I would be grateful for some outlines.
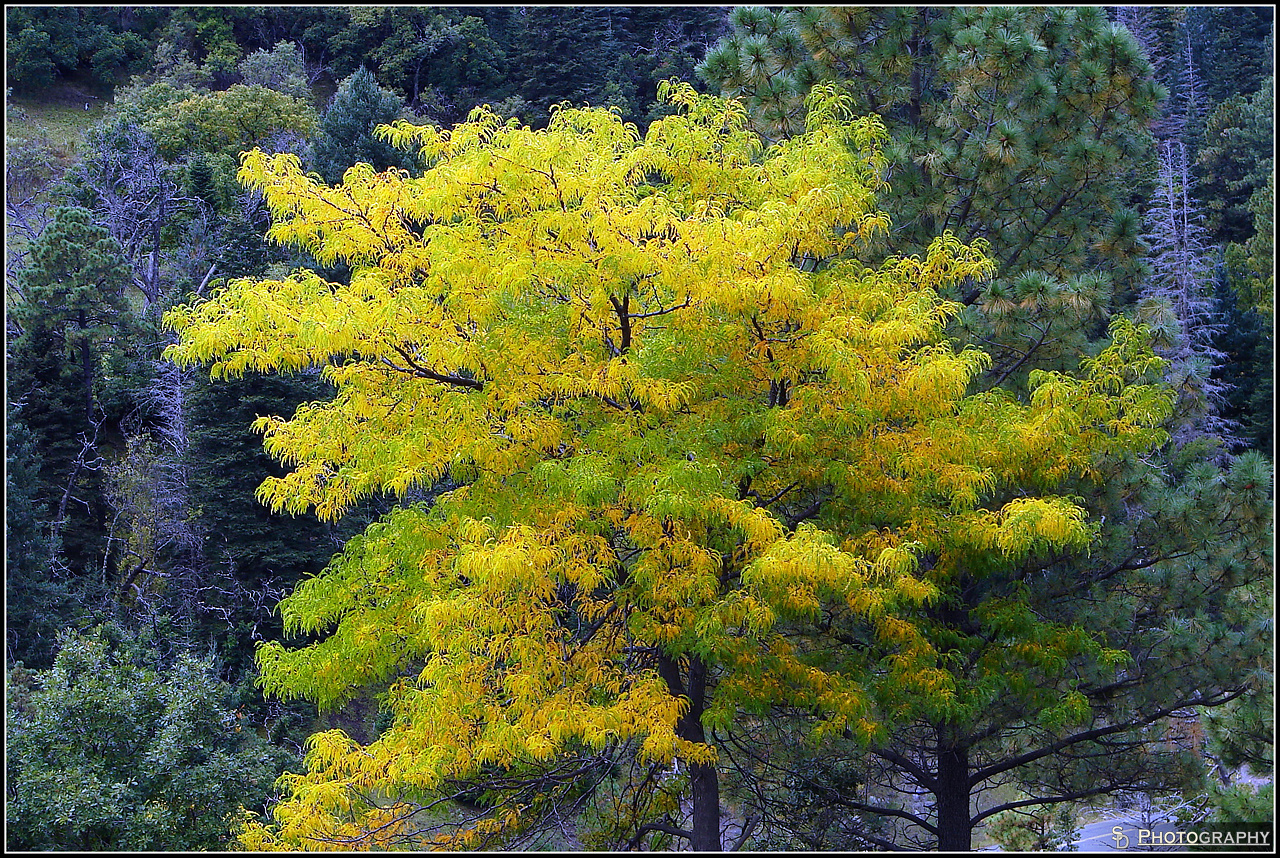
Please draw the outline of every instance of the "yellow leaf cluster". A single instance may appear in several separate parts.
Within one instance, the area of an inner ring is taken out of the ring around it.
[[[316,636],[306,647],[265,646],[258,652],[264,690],[333,707],[367,686],[384,687],[393,725],[366,747],[329,732],[310,742],[305,773],[287,776],[273,826],[249,821],[240,840],[247,847],[338,844],[384,847],[411,836],[399,792],[422,794],[485,769],[546,766],[579,748],[631,747],[642,760],[715,764],[716,748],[680,737],[691,702],[658,673],[659,655],[678,667],[699,658],[712,672],[702,723],[710,727],[782,702],[812,710],[822,728],[870,738],[883,728],[866,684],[952,707],[956,683],[920,626],[918,608],[943,594],[947,576],[977,555],[1009,563],[1034,551],[1087,547],[1092,531],[1081,510],[1052,489],[1112,449],[1156,443],[1169,400],[1150,380],[1158,368],[1139,329],[1117,325],[1113,345],[1075,376],[1038,375],[1030,403],[969,391],[987,356],[943,341],[944,324],[960,310],[938,291],[992,274],[986,247],[943,234],[924,253],[868,269],[849,255],[889,223],[873,204],[882,180],[884,131],[877,118],[854,118],[839,88],[815,86],[807,131],[768,149],[747,129],[744,107],[671,82],[662,89],[679,110],[641,133],[609,111],[561,107],[538,132],[479,108],[452,130],[397,123],[378,132],[391,143],[420,152],[422,175],[354,166],[334,188],[304,174],[297,156],[245,153],[239,179],[263,194],[275,222],[269,237],[350,269],[349,283],[330,283],[313,272],[236,282],[165,317],[179,339],[165,354],[180,365],[209,364],[213,377],[320,369],[335,396],[256,423],[267,451],[290,469],[258,489],[270,509],[336,519],[362,499],[385,492],[402,502],[281,604],[286,630]],[[834,610],[868,623],[884,656],[871,680],[822,661],[784,632]],[[451,849],[524,824],[509,807],[430,842]],[[415,492],[448,477],[456,487],[425,507],[410,504]]]

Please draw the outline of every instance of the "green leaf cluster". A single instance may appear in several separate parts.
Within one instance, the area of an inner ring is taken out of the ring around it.
[[[218,678],[215,664],[182,652],[163,664],[153,662],[157,655],[112,626],[99,626],[83,634],[67,633],[60,639],[58,656],[48,671],[9,670],[6,684],[11,690],[6,721],[7,848],[19,850],[201,850],[222,848],[241,806],[261,807],[288,755],[266,743],[228,702],[230,688]]]
[[[240,152],[266,143],[276,134],[292,132],[306,136],[312,134],[317,122],[314,110],[306,101],[262,86],[237,84],[224,91],[195,94],[183,100],[166,104],[150,116],[144,126],[154,137],[161,152],[167,158],[176,157],[179,153],[206,152],[213,154],[223,153],[238,157]]]

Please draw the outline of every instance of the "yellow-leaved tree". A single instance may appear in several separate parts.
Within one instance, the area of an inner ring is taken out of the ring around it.
[[[968,390],[986,357],[942,341],[943,324],[956,310],[937,290],[992,273],[983,249],[941,235],[922,258],[895,259],[872,271],[853,260],[860,241],[888,224],[873,204],[883,165],[879,119],[853,117],[837,87],[814,87],[806,132],[766,150],[747,127],[743,107],[673,82],[664,89],[679,110],[641,134],[607,110],[561,108],[540,132],[480,109],[451,131],[398,123],[379,132],[424,159],[422,176],[356,165],[332,188],[303,173],[296,156],[246,152],[239,178],[265,195],[275,221],[269,237],[350,269],[349,282],[333,283],[306,269],[279,280],[241,281],[166,317],[181,339],[167,354],[181,365],[209,363],[215,376],[321,367],[335,397],[257,422],[268,450],[293,470],[258,490],[272,510],[334,518],[372,493],[395,493],[402,502],[281,603],[286,629],[315,641],[295,648],[271,642],[258,651],[265,691],[334,706],[369,688],[384,688],[390,726],[366,746],[335,730],[311,737],[304,772],[285,776],[273,821],[249,820],[240,838],[247,848],[460,847],[517,843],[552,815],[572,811],[602,846],[641,846],[646,836],[685,838],[696,849],[722,848],[716,729],[783,704],[812,712],[814,738],[832,730],[873,740],[891,723],[883,689],[943,713],[956,694],[936,648],[911,619],[968,557],[1081,548],[1093,532],[1079,506],[1053,489],[1109,449],[1141,449],[1157,441],[1168,398],[1143,380],[1157,365],[1138,330],[1117,322],[1111,347],[1074,377],[1042,374],[1029,402]],[[864,676],[808,644],[833,615],[856,618],[886,655]],[[1034,647],[1088,649],[1088,637],[1037,628]],[[453,488],[428,504],[413,499],[445,478]]]

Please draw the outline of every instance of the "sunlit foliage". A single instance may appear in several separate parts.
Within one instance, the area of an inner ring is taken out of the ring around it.
[[[830,84],[812,88],[804,131],[768,149],[748,127],[744,107],[672,83],[664,91],[681,110],[640,133],[607,110],[560,108],[541,132],[480,109],[450,131],[398,123],[379,132],[424,160],[423,176],[355,165],[335,188],[317,183],[292,155],[245,154],[240,180],[263,193],[275,219],[270,238],[308,250],[321,265],[349,265],[350,282],[332,283],[305,269],[280,279],[243,280],[166,316],[180,340],[167,354],[181,365],[208,363],[214,378],[321,367],[336,396],[257,423],[269,452],[293,470],[263,483],[258,496],[275,511],[336,519],[363,497],[385,492],[403,498],[446,477],[461,486],[428,505],[404,502],[281,603],[287,632],[315,636],[299,649],[270,642],[258,653],[267,692],[335,707],[368,686],[386,687],[391,726],[366,747],[335,731],[312,737],[304,773],[286,776],[274,823],[250,822],[241,841],[250,848],[411,845],[476,846],[525,831],[542,805],[490,802],[477,820],[452,826],[426,810],[456,782],[488,773],[547,771],[581,753],[616,754],[692,772],[694,831],[699,830],[698,772],[720,764],[713,731],[782,701],[815,713],[812,731],[876,737],[900,711],[957,715],[975,699],[958,691],[911,609],[935,601],[959,568],[997,568],[1040,552],[1081,550],[1096,531],[1076,502],[1053,491],[1063,478],[1090,474],[1099,453],[1140,450],[1160,441],[1169,406],[1144,331],[1118,320],[1111,344],[1074,375],[1034,372],[1026,404],[1000,391],[968,393],[987,357],[944,341],[943,326],[960,308],[938,292],[992,274],[985,247],[940,235],[922,257],[892,258],[873,270],[854,260],[858,249],[889,226],[873,202],[885,164],[881,121],[852,117],[849,96]],[[1038,620],[1013,602],[988,608],[1010,635],[1006,659],[989,671],[992,693],[1073,656],[1115,660],[1084,632]],[[885,657],[868,674],[795,643],[786,631],[832,613],[864,623]],[[1075,718],[1079,696],[1041,700],[1046,721]],[[623,820],[632,832],[653,818]]]

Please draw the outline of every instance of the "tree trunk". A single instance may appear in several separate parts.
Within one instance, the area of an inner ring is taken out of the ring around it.
[[[718,774],[715,766],[708,764],[690,764],[690,780],[692,811],[691,846],[696,851],[722,851],[720,821]],[[687,687],[682,680],[678,662],[662,653],[659,657],[659,672],[673,695],[688,697],[690,703],[689,708],[676,727],[676,734],[687,741],[705,744],[705,732],[700,720],[705,706],[707,667],[702,660],[694,656],[689,657]]]
[[[937,804],[938,848],[942,851],[971,851],[971,820],[969,803],[969,770],[966,747],[942,745],[939,755],[935,797]]]
[[[707,764],[691,765],[692,810],[693,814],[692,832],[693,836],[691,846],[696,851],[722,851],[720,825],[718,778],[715,766]]]
[[[922,76],[921,67],[924,60],[922,53],[923,31],[926,26],[924,10],[918,8],[913,20],[910,57],[911,65],[911,96],[908,106],[909,123],[913,129],[918,128],[920,123],[922,96]]]

